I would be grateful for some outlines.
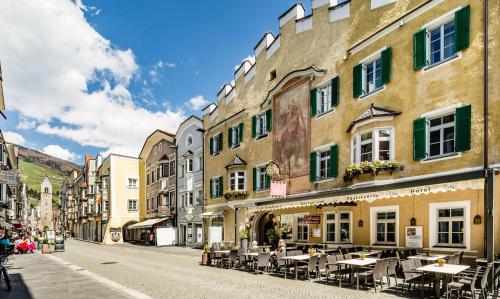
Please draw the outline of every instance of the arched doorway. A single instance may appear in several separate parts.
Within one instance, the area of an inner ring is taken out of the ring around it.
[[[270,240],[267,233],[270,229],[274,229],[276,232],[277,226],[276,228],[276,223],[274,219],[274,214],[268,212],[264,212],[261,214],[256,216],[254,226],[254,240],[258,242],[259,245],[263,245],[265,244],[269,245],[274,241],[276,244],[276,240]]]
[[[133,220],[126,223],[122,226],[122,234],[123,240],[124,242],[135,241],[139,240],[139,230],[135,229],[128,229],[129,226],[134,224],[139,222],[134,220]]]

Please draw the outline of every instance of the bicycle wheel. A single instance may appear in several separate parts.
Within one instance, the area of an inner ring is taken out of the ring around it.
[[[6,268],[4,267],[2,267],[2,272],[4,280],[6,284],[8,292],[9,291],[11,291],[10,277],[9,276]]]

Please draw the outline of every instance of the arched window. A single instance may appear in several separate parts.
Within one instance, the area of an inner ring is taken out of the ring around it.
[[[49,193],[49,188],[47,187],[45,187],[44,192],[45,194]]]
[[[186,146],[190,146],[193,142],[193,140],[192,136],[188,136],[186,142]]]

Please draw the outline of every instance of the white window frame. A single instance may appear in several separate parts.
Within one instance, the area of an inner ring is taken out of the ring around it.
[[[325,212],[323,216],[324,221],[323,230],[323,239],[324,243],[341,244],[347,244],[352,243],[353,231],[353,215],[352,211],[340,210],[342,211],[335,211]],[[340,224],[343,223],[349,223],[349,241],[341,241],[340,239],[341,233]],[[327,240],[327,228],[330,223],[335,224],[335,238],[332,242]],[[349,215],[349,220],[341,219],[340,215],[345,213]],[[334,220],[327,220],[327,216],[332,214],[336,215]]]
[[[380,159],[374,159],[379,157],[379,149],[380,141],[389,141],[389,160],[395,160],[395,127],[377,127],[357,133],[352,137],[351,144],[351,159],[352,163],[361,163],[361,145],[370,143],[366,141],[361,142],[361,135],[372,132],[372,137],[371,141],[372,145],[372,162]],[[390,130],[390,137],[379,137],[379,130]]]
[[[471,226],[471,204],[470,200],[464,200],[462,201],[445,202],[429,203],[429,246],[432,247],[436,246],[440,247],[449,248],[463,248],[470,251],[471,245],[471,236],[470,236],[472,227]],[[443,209],[452,209],[455,208],[464,208],[464,242],[463,246],[457,245],[442,245],[438,243],[438,210]]]
[[[127,185],[129,189],[137,189],[138,187],[138,179],[136,178],[129,178],[127,179],[128,181],[128,185]]]
[[[303,218],[308,214],[295,214],[294,217],[294,224],[292,228],[293,232],[294,240],[298,242],[309,242],[310,234],[309,228],[309,224],[299,224],[298,222],[299,218]],[[299,226],[305,226],[306,228],[306,230],[307,238],[299,238]],[[305,218],[304,221],[305,223]]]
[[[232,149],[237,148],[240,146],[241,142],[239,133],[240,129],[239,124],[236,125],[231,127],[231,142],[232,144],[230,146]],[[236,142],[237,140],[237,144]]]
[[[193,172],[194,166],[193,164],[194,162],[193,158],[188,158],[184,161],[186,161],[186,173],[190,173]]]
[[[268,111],[263,111],[265,112],[256,115],[256,137],[257,139],[262,138],[268,136],[267,125],[266,117],[267,118],[266,112]]]
[[[219,149],[219,141],[218,141],[221,136],[222,136],[220,132],[216,134],[211,138],[213,138],[213,142],[212,147],[213,156],[215,156],[221,153],[221,149]]]
[[[246,171],[234,171],[228,174],[229,190],[234,191],[246,191]],[[243,179],[243,189],[240,189],[239,186],[240,182],[238,181],[241,179]],[[234,175],[235,178],[234,179],[235,183],[233,187],[232,185],[232,178],[230,178]],[[243,172],[243,176],[239,175]]]
[[[127,210],[130,211],[138,211],[138,200],[136,199],[128,199],[127,202]]]
[[[421,27],[421,28],[426,30],[426,52],[428,56],[426,60],[426,65],[423,69],[423,71],[444,63],[459,57],[459,52],[456,53],[448,58],[435,63],[431,65],[431,59],[430,32],[435,29],[439,27],[445,27],[443,26],[451,21],[454,21],[455,16],[455,12],[463,8],[460,6],[435,19]],[[443,40],[441,35],[441,46]],[[456,31],[456,28],[453,29]]]
[[[331,153],[329,148],[325,150],[317,150],[316,153],[317,157],[316,162],[316,176],[317,180],[324,180],[329,179],[329,174],[331,166],[332,168],[331,161]],[[321,168],[322,162],[324,162],[326,166],[325,172],[325,176],[321,176]],[[320,155],[324,153],[328,154],[326,155],[328,156],[322,157]]]
[[[330,112],[334,110],[331,99],[332,95],[332,90],[331,81],[330,79],[330,83],[322,84],[316,87],[316,117],[319,117]]]
[[[450,112],[441,115],[429,117],[426,120],[426,127],[427,131],[426,134],[426,143],[427,159],[437,159],[449,156],[457,155],[456,147],[455,149],[456,143],[456,112]],[[453,140],[454,146],[454,151],[449,153],[443,153],[444,147],[443,148],[444,142],[444,129],[454,127],[454,136]],[[440,153],[431,157],[430,152],[431,143],[430,145],[430,138],[431,132],[440,130]],[[449,123],[440,125],[435,127],[431,127],[431,121],[438,118],[442,118],[450,115],[454,115],[453,121]]]
[[[263,191],[268,190],[270,186],[267,186],[267,188],[265,188],[266,172],[266,168],[267,164],[256,165],[256,177],[257,175],[256,183],[257,181],[256,191]],[[262,178],[263,176],[264,184],[263,186],[261,180]]]
[[[399,209],[399,205],[393,205],[395,206],[390,206],[370,207],[370,245],[377,245],[394,247],[399,247],[399,220],[400,216]],[[395,227],[395,243],[381,243],[377,242],[377,213],[382,212],[396,212]]]
[[[194,204],[194,195],[193,191],[191,191],[187,193],[188,197],[187,195],[187,200],[188,206],[193,206]]]
[[[222,194],[218,194],[220,189],[219,185],[220,183],[220,176],[215,176],[217,177],[212,177],[212,191],[211,198],[216,199],[221,198],[222,196]]]

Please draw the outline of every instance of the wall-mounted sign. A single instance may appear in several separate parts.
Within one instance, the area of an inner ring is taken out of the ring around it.
[[[116,242],[120,241],[121,237],[121,228],[110,228],[111,241]]]
[[[411,248],[423,248],[423,227],[421,226],[408,226],[405,228],[406,242],[406,247]]]
[[[321,228],[316,228],[312,229],[312,237],[317,238],[321,237]]]
[[[305,223],[308,224],[320,224],[321,217],[318,215],[305,215],[304,218]]]
[[[0,170],[0,183],[3,184],[12,185],[16,185],[18,182],[18,172],[14,170]]]

